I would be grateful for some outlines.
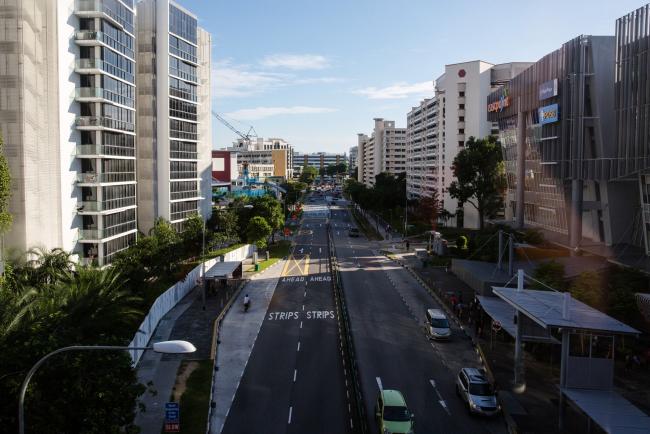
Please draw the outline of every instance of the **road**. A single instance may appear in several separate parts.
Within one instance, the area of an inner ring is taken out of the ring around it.
[[[351,325],[366,412],[371,434],[378,430],[374,415],[374,407],[380,383],[384,389],[400,389],[415,417],[415,433],[506,433],[502,417],[489,419],[470,416],[455,392],[455,378],[461,366],[481,367],[469,341],[460,330],[454,329],[451,342],[430,342],[424,333],[424,314],[426,309],[438,307],[430,296],[407,271],[378,253],[379,245],[362,238],[349,238],[346,228],[352,224],[349,212],[344,207],[333,207],[331,223]]]
[[[324,201],[306,205],[300,232],[294,238],[296,243],[275,291],[221,433],[266,433],[270,434],[303,433],[344,433],[353,432],[341,356],[331,278],[328,262],[326,225],[328,210]]]

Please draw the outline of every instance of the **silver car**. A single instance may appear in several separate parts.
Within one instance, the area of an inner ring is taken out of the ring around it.
[[[456,382],[456,389],[457,393],[465,403],[470,413],[488,416],[492,416],[500,412],[501,408],[498,402],[494,388],[487,378],[485,370],[476,368],[462,368],[458,375]]]

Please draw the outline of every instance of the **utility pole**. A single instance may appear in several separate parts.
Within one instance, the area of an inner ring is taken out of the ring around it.
[[[206,311],[206,300],[207,282],[206,276],[205,253],[205,242],[206,222],[204,217],[203,219],[202,243],[202,273],[203,277],[202,286],[202,310]]]

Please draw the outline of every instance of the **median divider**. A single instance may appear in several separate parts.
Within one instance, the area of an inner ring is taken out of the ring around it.
[[[346,380],[346,387],[349,383],[351,390],[349,396],[352,414],[350,414],[350,428],[355,432],[363,434],[368,433],[368,428],[362,391],[353,342],[350,329],[349,315],[345,299],[342,282],[336,258],[336,253],[330,225],[328,222],[327,226],[328,240],[328,255],[337,315],[341,353],[343,361],[344,373]]]

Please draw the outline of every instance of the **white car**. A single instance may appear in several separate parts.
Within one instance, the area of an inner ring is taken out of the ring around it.
[[[427,332],[431,339],[440,340],[448,340],[451,336],[451,331],[449,322],[442,310],[438,309],[428,309],[426,312]]]
[[[475,368],[462,368],[458,375],[456,382],[456,392],[465,403],[470,414],[479,414],[487,416],[493,416],[500,412],[501,408],[497,400],[496,393],[492,385],[489,381],[483,369]]]

